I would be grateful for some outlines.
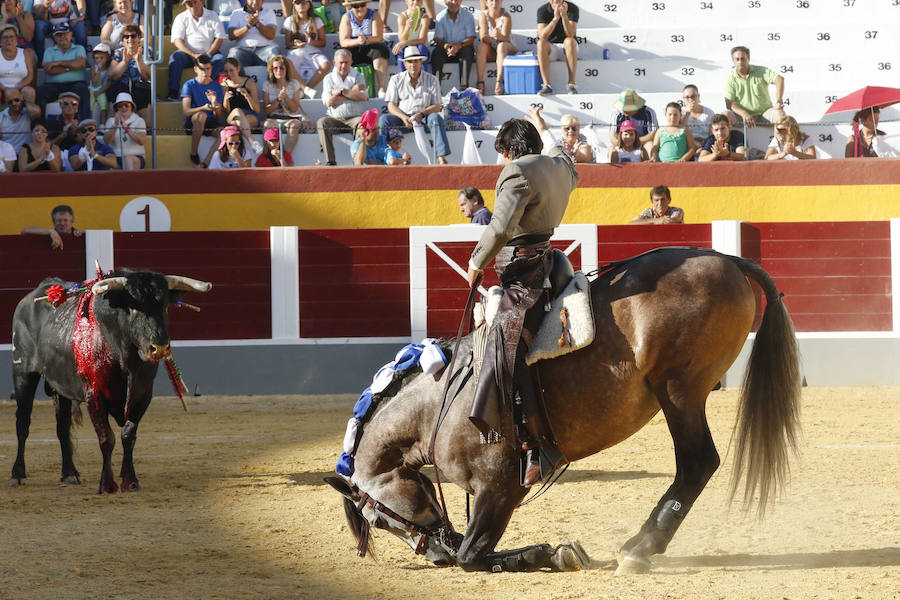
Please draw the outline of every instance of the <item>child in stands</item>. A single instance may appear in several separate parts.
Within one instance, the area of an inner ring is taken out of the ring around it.
[[[681,106],[675,102],[670,102],[666,107],[665,116],[668,124],[656,131],[653,142],[651,161],[658,162],[683,162],[692,160],[696,150],[696,145],[691,131],[681,126],[682,116]]]
[[[407,165],[411,164],[411,156],[407,153],[402,151],[403,135],[398,129],[390,129],[387,135],[387,148],[385,156],[385,163],[388,165]]]
[[[104,43],[99,43],[93,48],[92,53],[94,63],[91,67],[91,79],[89,87],[91,95],[90,98],[90,106],[92,116],[96,110],[99,110],[99,122],[105,122],[107,118],[108,108],[108,100],[105,93],[109,86],[109,81],[108,70],[111,60],[111,52],[109,46]]]
[[[640,143],[637,133],[637,128],[633,122],[629,120],[624,120],[619,127],[619,145],[610,149],[609,160],[610,164],[620,164],[642,162],[648,160],[648,156],[646,151]]]

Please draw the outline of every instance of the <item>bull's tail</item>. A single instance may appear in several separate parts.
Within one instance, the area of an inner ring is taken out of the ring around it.
[[[757,331],[743,385],[734,432],[735,450],[730,493],[731,500],[737,495],[742,472],[746,474],[743,496],[745,510],[749,506],[758,490],[758,512],[761,517],[770,498],[775,496],[788,479],[790,453],[796,453],[799,424],[801,380],[799,365],[799,355],[793,324],[773,280],[765,270],[750,260],[730,257],[744,274],[758,283],[766,295],[766,306],[760,327]]]

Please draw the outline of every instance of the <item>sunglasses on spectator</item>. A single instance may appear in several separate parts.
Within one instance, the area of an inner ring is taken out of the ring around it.
[[[20,98],[11,98],[13,99],[9,99],[7,102],[11,104],[17,104],[22,102],[22,99]]]
[[[60,105],[65,106],[77,106],[79,103],[79,101],[71,100],[67,100],[69,101],[62,101],[61,100]]]
[[[279,69],[285,69],[285,65],[281,64],[276,64],[272,66],[273,71],[274,70]]]
[[[98,128],[94,127],[89,127],[91,126],[83,128],[80,130],[82,133],[89,133],[96,132]]]
[[[120,37],[123,39],[131,39],[136,38],[139,36],[137,34],[131,33],[129,34],[124,34]]]
[[[0,39],[5,40],[14,40],[18,39],[17,36],[13,35],[2,35],[4,36],[0,36]]]
[[[683,98],[686,99],[695,99],[698,97],[697,94],[691,94],[689,95],[684,95]]]
[[[562,130],[567,131],[577,131],[580,127],[576,125],[572,125],[570,126],[564,126],[563,125]]]
[[[46,134],[49,132],[45,129],[35,129],[31,132],[34,134]]]

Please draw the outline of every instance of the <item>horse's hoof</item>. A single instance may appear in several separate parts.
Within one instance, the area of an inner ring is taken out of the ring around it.
[[[651,564],[649,560],[645,558],[626,555],[621,558],[617,557],[618,563],[618,567],[615,572],[615,576],[641,574],[648,573],[651,569]]]
[[[77,475],[69,475],[61,478],[60,483],[64,485],[80,485],[81,483],[80,477]]]
[[[14,487],[23,486],[26,484],[25,478],[21,478],[13,477],[10,480],[10,487]]]
[[[554,569],[560,571],[578,571],[590,567],[591,561],[587,554],[578,542],[565,542],[556,548],[551,559]]]

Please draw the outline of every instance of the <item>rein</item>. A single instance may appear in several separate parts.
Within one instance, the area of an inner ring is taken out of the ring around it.
[[[430,440],[428,454],[429,460],[434,467],[435,478],[439,494],[444,525],[452,531],[452,525],[450,521],[443,493],[437,464],[435,458],[435,443],[438,432],[455,396],[447,401],[453,371],[463,333],[474,305],[478,292],[478,288],[483,278],[483,271],[476,276],[470,288],[469,293],[460,323],[450,362],[445,371],[446,379],[442,396],[441,405]]]

